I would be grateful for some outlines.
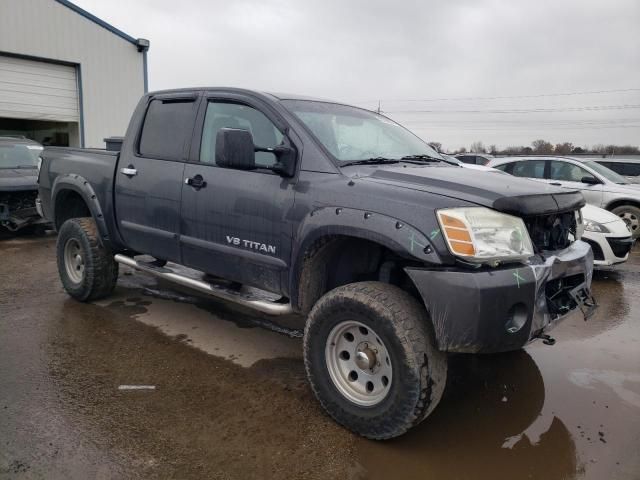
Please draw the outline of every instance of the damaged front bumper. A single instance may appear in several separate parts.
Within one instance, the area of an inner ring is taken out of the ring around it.
[[[516,350],[555,326],[571,311],[580,309],[586,320],[596,308],[595,302],[590,292],[593,268],[593,254],[589,245],[581,241],[576,241],[564,250],[545,253],[532,258],[528,264],[492,269],[470,270],[448,269],[407,268],[406,272],[415,284],[430,314],[433,323],[437,345],[441,351],[476,353],[489,353]]]
[[[8,230],[14,232],[26,227],[33,225],[47,224],[48,223],[42,216],[37,204],[30,206],[21,205],[18,209],[12,208],[11,203],[0,202],[0,227],[3,227]]]

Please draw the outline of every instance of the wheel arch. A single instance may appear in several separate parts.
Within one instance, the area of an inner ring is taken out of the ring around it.
[[[396,285],[408,290],[414,295],[417,295],[414,284],[404,270],[404,266],[416,262],[399,251],[398,244],[374,232],[362,231],[356,228],[324,229],[306,238],[301,246],[291,271],[290,294],[291,302],[295,309],[306,315],[320,297],[334,288],[359,281],[375,280]]]
[[[99,233],[99,241],[104,246],[110,246],[108,230],[105,220],[103,211],[96,194],[92,186],[86,179],[79,175],[73,174],[60,176],[56,179],[52,188],[52,207],[55,230],[59,230],[64,222],[72,218],[77,218],[89,216],[93,218]]]
[[[628,198],[623,199],[617,199],[610,202],[604,208],[609,211],[613,210],[613,209],[621,206],[628,205],[633,206],[640,209],[640,201],[634,199]]]

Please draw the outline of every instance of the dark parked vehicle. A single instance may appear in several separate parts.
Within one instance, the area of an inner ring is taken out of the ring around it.
[[[211,88],[167,91],[145,94],[136,109],[119,152],[65,148],[45,148],[39,188],[44,212],[58,230],[57,256],[60,276],[66,292],[82,302],[108,296],[116,284],[119,263],[271,315],[298,313],[305,317],[304,360],[311,386],[326,411],[340,423],[368,438],[382,439],[399,435],[428,416],[441,399],[447,376],[447,352],[499,352],[519,349],[537,337],[552,342],[545,332],[571,311],[580,309],[587,317],[595,307],[590,291],[593,258],[590,247],[580,240],[579,209],[585,204],[581,193],[516,178],[496,183],[494,174],[463,168],[442,160],[439,154],[413,134],[384,116],[351,106],[284,95],[273,95],[244,90]],[[154,256],[156,261],[144,260],[139,254]]]
[[[464,153],[462,154],[455,155],[455,158],[466,164],[480,165],[483,166],[487,165],[490,161],[494,159],[492,155],[484,153]]]
[[[635,183],[640,183],[640,159],[612,158],[607,158],[605,159],[593,159],[598,163],[606,167],[620,175]]]
[[[37,192],[38,186],[37,182],[39,155],[43,148],[40,144],[22,137],[0,137],[0,227],[13,232],[26,228],[45,229],[45,221],[38,213],[36,207]]]

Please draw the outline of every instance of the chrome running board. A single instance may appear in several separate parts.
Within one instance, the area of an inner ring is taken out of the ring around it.
[[[133,258],[120,254],[116,254],[114,258],[116,262],[163,279],[204,293],[269,315],[275,315],[279,316],[294,313],[290,303],[279,303],[276,301],[272,301],[254,298],[249,295],[198,279],[176,273],[169,268],[153,266],[152,264],[138,261]]]

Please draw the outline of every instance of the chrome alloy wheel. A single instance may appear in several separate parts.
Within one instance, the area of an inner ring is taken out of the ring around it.
[[[71,281],[78,284],[82,282],[84,277],[85,266],[84,257],[81,246],[78,240],[71,238],[66,243],[64,249],[64,262],[66,273]]]
[[[329,374],[335,386],[344,397],[356,404],[362,406],[374,406],[381,402],[389,392],[392,380],[392,369],[391,360],[387,349],[378,336],[372,329],[357,321],[343,321],[334,327],[328,335],[325,350],[325,359]]]

